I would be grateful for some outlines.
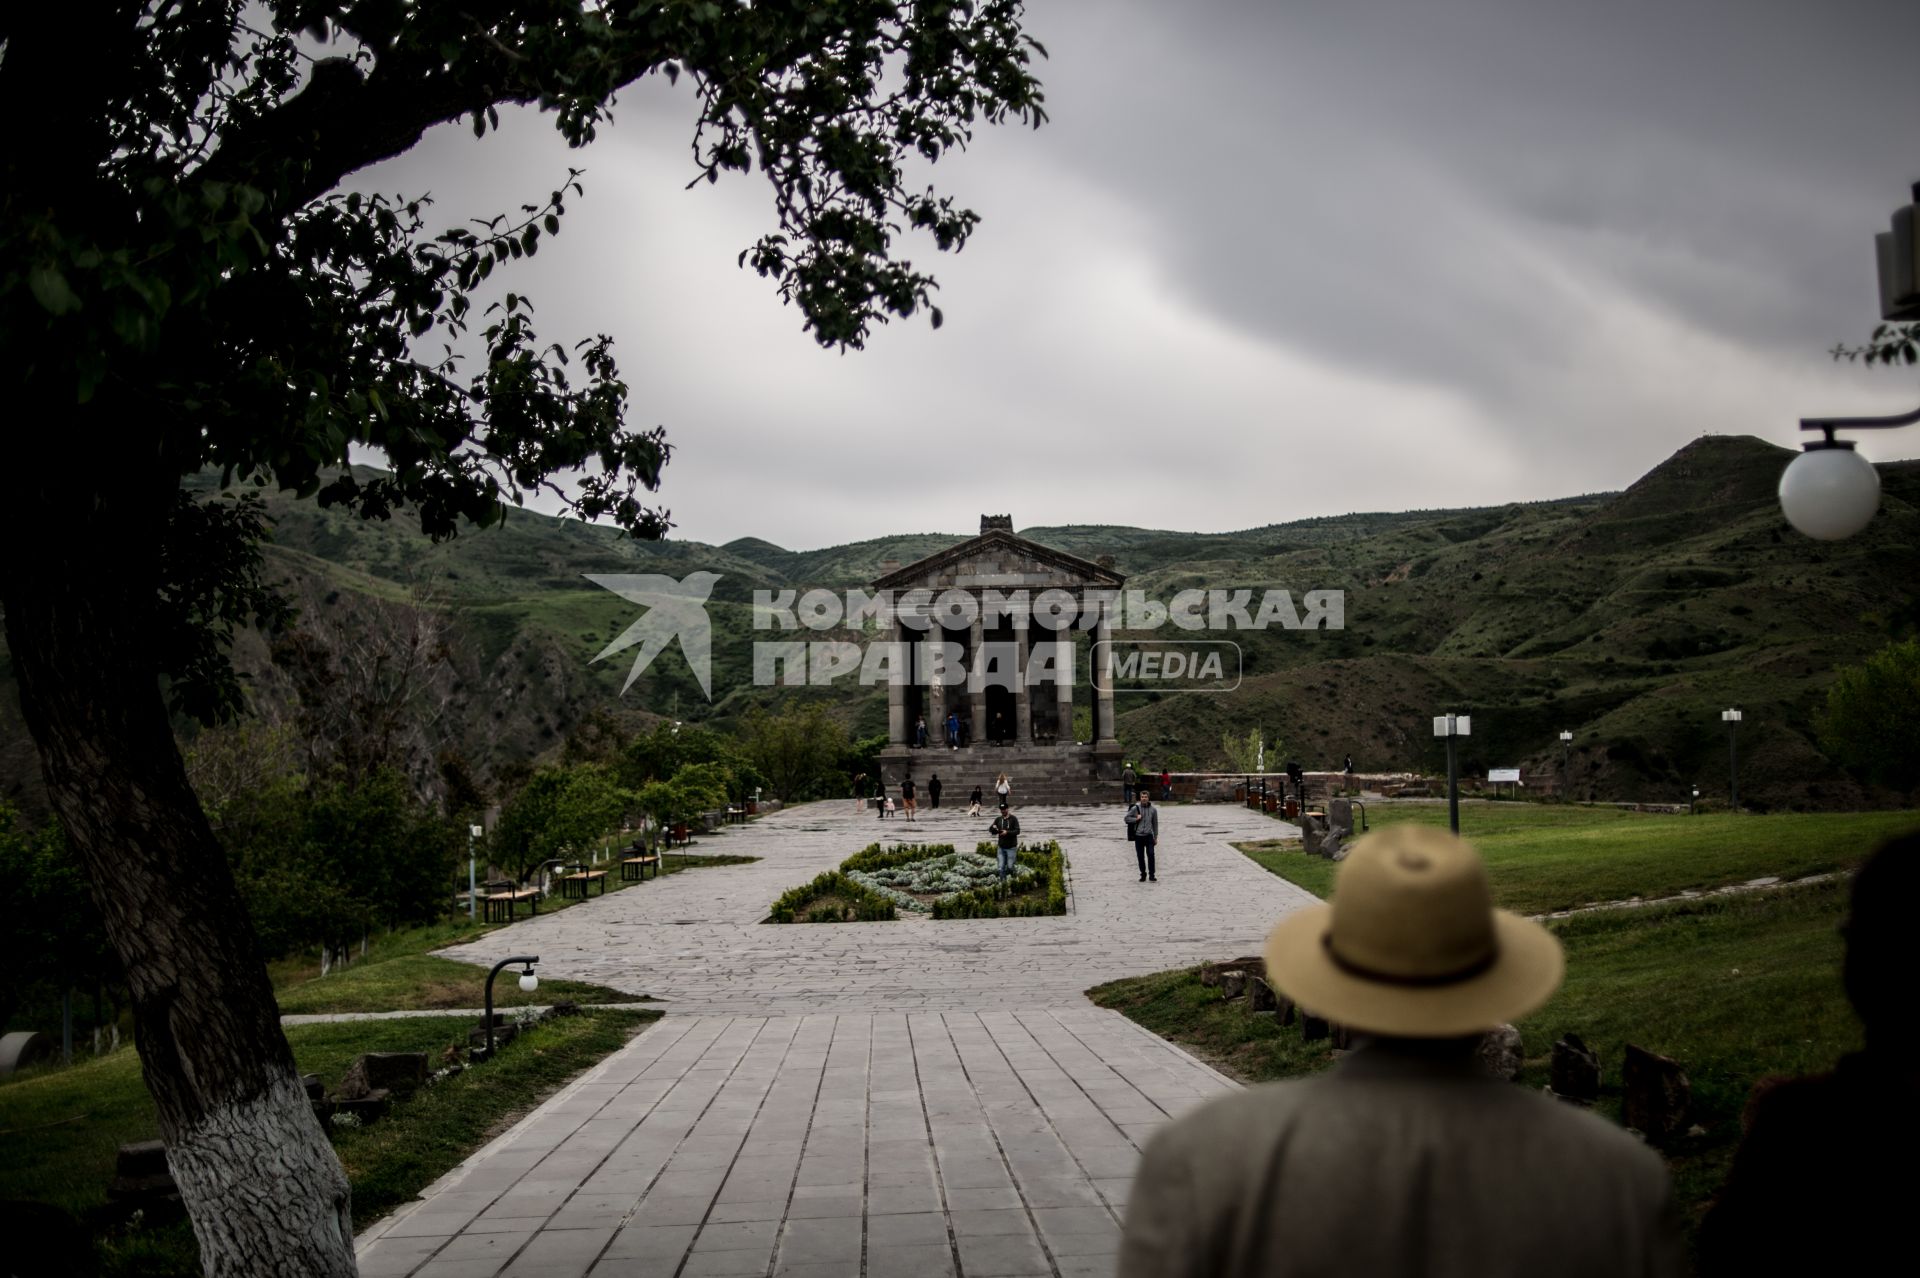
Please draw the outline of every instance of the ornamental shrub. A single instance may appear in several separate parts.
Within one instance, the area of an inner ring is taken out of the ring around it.
[[[777,923],[793,923],[797,921],[850,921],[843,918],[811,916],[808,908],[816,901],[829,897],[837,897],[847,901],[853,912],[853,921],[882,921],[895,919],[897,915],[894,903],[851,879],[838,869],[823,873],[807,884],[791,889],[775,901],[770,912],[770,921]]]

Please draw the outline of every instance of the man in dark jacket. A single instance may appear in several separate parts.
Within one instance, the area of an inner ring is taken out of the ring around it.
[[[1020,834],[1020,824],[1007,802],[1003,801],[999,809],[999,814],[990,826],[989,833],[996,836],[999,862],[999,878],[1002,883],[1015,872],[1017,865],[1017,852]]]
[[[1155,866],[1155,852],[1157,845],[1158,809],[1154,807],[1151,794],[1143,789],[1136,804],[1128,811],[1128,821],[1132,828],[1141,882],[1157,881]]]
[[[940,802],[940,797],[943,786],[936,773],[931,775],[927,785],[927,789],[931,809],[938,809]]]

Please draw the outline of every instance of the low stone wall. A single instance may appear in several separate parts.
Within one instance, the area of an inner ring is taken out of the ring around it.
[[[1171,775],[1175,800],[1199,802],[1238,802],[1245,786],[1258,790],[1264,778],[1268,793],[1278,795],[1286,792],[1289,782],[1284,772],[1270,771],[1264,773],[1218,772],[1184,772]],[[1306,772],[1303,778],[1309,802],[1319,803],[1347,783],[1348,774],[1337,772]],[[1356,772],[1351,775],[1354,786],[1372,791],[1415,784],[1424,779],[1418,774]],[[1157,784],[1157,773],[1148,779]]]

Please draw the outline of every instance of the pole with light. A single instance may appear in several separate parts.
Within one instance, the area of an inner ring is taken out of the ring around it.
[[[483,826],[473,823],[469,828],[469,920],[475,919],[477,896],[475,846],[476,841],[483,833]]]
[[[1458,836],[1459,828],[1457,779],[1456,738],[1470,736],[1471,716],[1450,713],[1433,718],[1434,737],[1445,739],[1446,745],[1449,814],[1450,831]]]
[[[1558,734],[1563,751],[1562,790],[1562,801],[1567,802],[1570,790],[1570,748],[1574,733],[1568,730],[1563,730]]]
[[[1909,413],[1882,417],[1807,418],[1800,421],[1802,431],[1821,431],[1824,438],[1808,443],[1782,474],[1778,494],[1784,516],[1795,529],[1816,540],[1839,540],[1864,530],[1878,508],[1881,482],[1873,465],[1855,451],[1855,442],[1837,438],[1836,431],[1896,428],[1920,423],[1920,408]],[[1913,203],[1895,211],[1890,231],[1875,235],[1882,319],[1891,322],[1920,320],[1920,183],[1913,184]]]
[[[531,993],[538,989],[538,977],[534,974],[533,965],[540,961],[538,956],[516,956],[506,958],[495,964],[489,973],[485,986],[484,1024],[486,1035],[486,1059],[491,1060],[495,1052],[494,1033],[493,988],[494,981],[503,968],[513,964],[525,964],[518,983],[522,992]]]
[[[1742,710],[1730,708],[1722,711],[1721,718],[1726,723],[1728,732],[1730,767],[1730,793],[1731,809],[1735,812],[1739,811],[1738,792],[1737,748],[1736,742],[1737,728],[1743,717]]]

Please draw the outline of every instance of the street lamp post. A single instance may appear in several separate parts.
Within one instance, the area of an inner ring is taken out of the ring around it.
[[[475,841],[483,834],[483,826],[473,823],[469,828],[469,916],[471,921],[475,916],[477,895],[475,849]]]
[[[523,956],[505,958],[494,965],[486,980],[484,998],[484,1023],[486,1035],[486,1059],[492,1061],[495,1049],[494,1037],[493,982],[502,969],[516,963],[525,965],[519,980],[519,987],[524,992],[532,993],[538,988],[538,979],[533,970],[533,965],[540,961],[538,956]]]
[[[1433,717],[1433,735],[1446,741],[1449,814],[1450,830],[1457,836],[1459,832],[1457,777],[1456,738],[1470,736],[1471,716],[1450,713]]]
[[[1739,709],[1730,708],[1722,711],[1721,718],[1726,723],[1728,731],[1730,770],[1730,793],[1731,809],[1735,812],[1739,811],[1738,794],[1737,744],[1736,742],[1737,728],[1744,715]]]
[[[1567,797],[1570,790],[1570,746],[1573,739],[1573,732],[1566,730],[1559,732],[1559,738],[1563,749],[1562,790],[1562,802],[1568,801]]]
[[[1920,423],[1920,409],[1897,416],[1801,419],[1800,429],[1821,431],[1825,438],[1812,442],[1784,469],[1777,492],[1784,516],[1795,529],[1814,539],[1839,541],[1867,527],[1879,505],[1880,481],[1874,466],[1856,452],[1853,441],[1836,438],[1837,430],[1888,429]],[[1882,318],[1889,322],[1920,320],[1920,183],[1913,184],[1913,203],[1896,210],[1890,231],[1876,236]]]

